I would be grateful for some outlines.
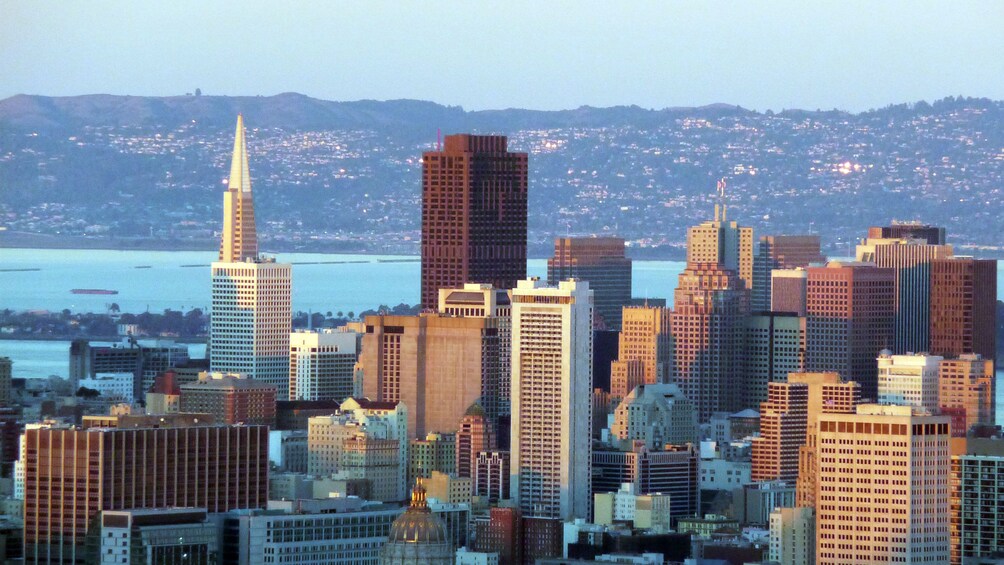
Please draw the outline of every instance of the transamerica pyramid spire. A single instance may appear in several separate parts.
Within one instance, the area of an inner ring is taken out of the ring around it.
[[[243,117],[238,114],[230,175],[228,181],[228,189],[224,196],[224,221],[219,258],[222,262],[240,262],[257,258],[258,253],[252,194]]]

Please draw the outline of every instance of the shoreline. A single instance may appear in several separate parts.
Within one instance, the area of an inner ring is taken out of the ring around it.
[[[71,342],[78,339],[100,342],[120,342],[128,338],[128,336],[83,336],[79,335],[67,336],[18,336],[7,334],[0,334],[0,341],[34,341],[38,342],[69,341]],[[169,337],[147,336],[136,337],[137,341],[155,340],[162,341],[168,341],[185,344],[208,344],[208,336],[200,337]]]
[[[167,252],[200,251],[214,254],[218,249],[218,241],[169,239],[96,237],[80,236],[58,236],[20,232],[0,231],[0,249],[94,250],[117,251],[162,251]],[[373,249],[366,245],[351,243],[327,243],[314,241],[304,244],[295,244],[265,240],[263,247],[270,253],[338,254],[365,256],[379,256],[394,255],[419,258],[418,244],[403,245],[395,249]],[[635,247],[625,249],[628,257],[636,261],[684,261],[686,254],[676,248],[642,248]],[[550,259],[550,246],[544,253],[543,245],[528,245],[528,259],[541,260]]]

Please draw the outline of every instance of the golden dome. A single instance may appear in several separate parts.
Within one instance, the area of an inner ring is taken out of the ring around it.
[[[419,480],[413,490],[409,508],[393,522],[390,530],[388,543],[438,544],[448,543],[448,539],[446,527],[442,520],[433,514],[427,505],[425,488]]]

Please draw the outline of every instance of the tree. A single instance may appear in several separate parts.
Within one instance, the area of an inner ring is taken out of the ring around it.
[[[196,88],[195,91],[195,95],[196,97],[200,97],[202,94],[202,92],[200,88]]]
[[[101,395],[100,391],[86,387],[81,386],[74,395],[78,397],[91,399],[99,397]]]

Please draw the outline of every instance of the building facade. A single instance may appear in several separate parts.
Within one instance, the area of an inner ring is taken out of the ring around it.
[[[863,396],[876,399],[877,389],[877,369],[875,360],[881,350],[891,348],[894,334],[895,272],[891,269],[881,269],[867,263],[848,263],[832,261],[824,267],[807,268],[807,347],[806,363],[808,371],[823,372],[834,371],[861,384]]]
[[[753,228],[740,226],[734,221],[726,221],[726,208],[715,205],[715,219],[689,228],[687,235],[687,264],[719,264],[721,268],[735,272],[742,282],[742,287],[748,291],[753,288]]]
[[[754,312],[771,310],[772,292],[772,272],[776,269],[790,269],[809,266],[814,263],[824,263],[826,259],[821,252],[819,235],[772,235],[760,237],[756,255],[753,262],[754,274],[751,298],[751,307]]]
[[[996,359],[996,309],[997,269],[996,260],[965,257],[950,258],[931,262],[930,339],[930,353],[950,358],[969,353],[981,354],[984,359]]]
[[[468,407],[483,396],[498,400],[503,369],[508,365],[501,361],[504,345],[499,326],[504,322],[496,317],[460,317],[443,314],[426,313],[418,316],[368,316],[365,321],[366,332],[363,338],[359,366],[362,372],[364,396],[382,402],[402,402],[409,407],[409,429],[417,438],[431,432],[454,432]]]
[[[759,312],[746,318],[745,355],[742,403],[744,408],[756,407],[768,399],[768,384],[774,382],[785,382],[789,373],[805,371],[806,339],[806,318],[787,312]]]
[[[622,238],[610,237],[580,237],[576,238],[555,238],[554,254],[547,262],[547,277],[549,286],[557,286],[560,281],[571,279],[587,281],[594,294],[594,325],[613,330],[621,330],[622,308],[631,303],[632,277],[632,263],[625,253],[625,242]]]
[[[328,400],[342,401],[354,394],[355,366],[358,360],[362,335],[353,332],[324,329],[317,331],[297,331],[290,334],[289,400],[305,400],[309,401]]]
[[[949,559],[949,417],[928,415],[920,409],[907,406],[859,405],[855,414],[821,414],[818,421],[819,457],[816,509],[817,538],[816,564],[947,563]]]
[[[756,482],[761,481],[781,480],[795,482],[799,473],[799,450],[806,443],[809,394],[809,387],[806,383],[790,382],[771,382],[768,391],[768,400],[761,404],[760,413],[760,436],[752,439],[752,472],[751,479]]]
[[[976,424],[995,425],[995,405],[996,391],[993,361],[984,358],[977,354],[964,354],[955,359],[947,359],[940,361],[938,369],[938,407],[944,409],[962,409],[965,413],[965,430],[953,430],[955,435],[964,436],[966,431]]]
[[[962,565],[966,559],[991,556],[1004,548],[1004,509],[1000,502],[1004,496],[1004,442],[1000,439],[977,439],[969,438],[964,453],[951,456],[951,565]]]
[[[587,282],[563,281],[556,287],[548,287],[536,279],[520,281],[513,291],[512,383],[511,486],[515,500],[525,517],[566,519],[570,517],[589,519],[591,503],[589,484],[591,473],[592,293]]]
[[[868,237],[857,249],[857,260],[874,262],[877,267],[894,269],[895,273],[895,289],[896,293],[893,352],[899,354],[928,351],[930,347],[930,333],[931,265],[932,261],[953,257],[952,245],[930,245],[923,239],[880,239]]]
[[[705,263],[690,263],[680,275],[674,301],[675,305],[671,320],[671,332],[674,348],[672,381],[679,385],[685,396],[697,406],[699,422],[706,422],[715,411],[735,411],[741,408],[742,391],[740,387],[743,363],[745,331],[745,319],[749,312],[749,292],[734,271],[723,269],[719,264]]]
[[[218,423],[260,425],[274,427],[276,414],[276,385],[255,381],[238,374],[204,373],[198,381],[181,385],[179,399],[179,412],[211,414]]]
[[[878,403],[883,404],[891,404],[917,406],[925,409],[932,413],[939,411],[939,369],[942,357],[924,354],[893,355],[886,349],[877,357],[878,373]]]
[[[95,516],[101,511],[139,508],[199,507],[211,512],[223,512],[237,508],[262,508],[268,500],[268,429],[263,426],[226,426],[208,425],[185,415],[175,416],[153,420],[132,417],[108,418],[106,423],[121,427],[61,428],[36,428],[25,430],[25,554],[27,563],[82,563],[85,557],[85,538]]]

